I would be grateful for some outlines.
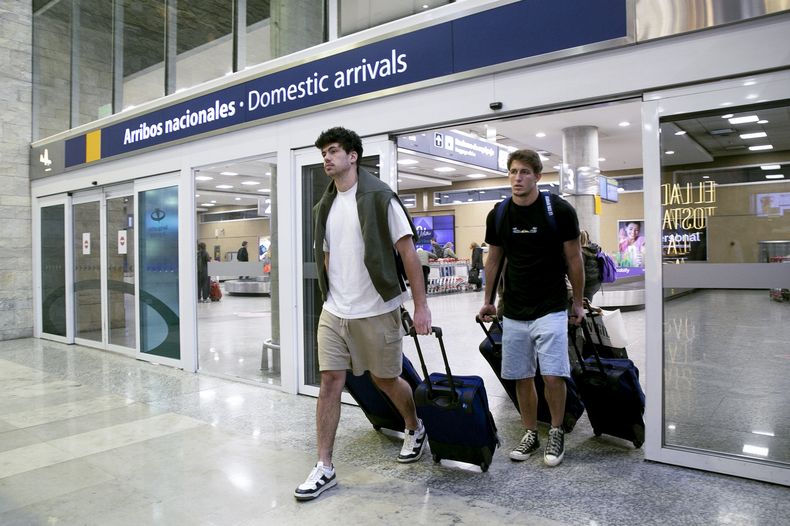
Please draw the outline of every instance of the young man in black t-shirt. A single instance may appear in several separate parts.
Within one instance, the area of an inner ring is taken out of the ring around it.
[[[511,153],[508,159],[508,169],[512,198],[496,205],[487,217],[485,241],[489,246],[489,253],[485,263],[486,279],[485,303],[479,313],[484,320],[496,315],[496,307],[491,303],[496,285],[496,274],[503,257],[507,259],[504,275],[504,299],[501,378],[515,380],[522,422],[526,430],[520,442],[510,453],[511,460],[524,461],[540,448],[537,430],[537,396],[534,380],[538,358],[545,385],[545,392],[551,415],[551,426],[543,461],[550,466],[557,466],[564,459],[564,433],[561,426],[564,417],[566,390],[564,378],[570,376],[568,353],[568,296],[565,278],[567,273],[573,290],[570,323],[579,324],[584,318],[583,300],[584,272],[577,217],[574,208],[560,197],[541,195],[537,184],[542,175],[542,163],[538,154],[530,150],[519,150]],[[498,206],[507,206],[503,213],[497,214]]]

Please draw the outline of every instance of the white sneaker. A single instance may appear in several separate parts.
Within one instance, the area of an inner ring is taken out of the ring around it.
[[[404,442],[401,451],[396,460],[401,463],[410,463],[419,460],[422,456],[426,439],[426,431],[424,426],[422,420],[418,420],[418,430],[405,430]]]
[[[336,485],[337,481],[334,467],[325,468],[322,462],[318,462],[312,470],[304,483],[300,484],[294,492],[294,497],[298,500],[302,501],[315,499],[324,491]]]

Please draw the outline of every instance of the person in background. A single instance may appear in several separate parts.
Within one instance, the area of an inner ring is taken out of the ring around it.
[[[540,448],[537,426],[537,396],[534,379],[539,356],[551,418],[551,425],[544,454],[544,464],[557,467],[563,460],[565,451],[562,425],[566,395],[565,377],[571,377],[568,353],[568,322],[579,325],[584,318],[583,295],[584,271],[576,212],[567,201],[549,194],[551,210],[538,188],[543,166],[538,153],[531,150],[516,150],[509,155],[507,163],[512,199],[496,205],[487,215],[485,240],[490,246],[485,264],[486,280],[484,303],[479,312],[481,319],[488,320],[497,313],[493,301],[496,284],[496,275],[505,257],[507,262],[504,269],[504,301],[501,378],[515,380],[521,418],[525,431],[520,443],[509,453],[513,461],[524,461]],[[565,277],[567,273],[572,287],[572,300],[570,316]],[[501,223],[497,224],[497,207],[506,205]],[[555,217],[552,223],[549,219],[550,212]]]
[[[447,242],[443,247],[443,252],[444,258],[453,259],[457,259],[457,255],[455,253],[453,249],[453,243],[451,242]]]
[[[428,288],[428,284],[430,269],[430,253],[422,248],[421,246],[417,246],[416,253],[421,264],[424,278],[425,286],[425,290],[427,294]]]
[[[470,280],[476,286],[476,292],[482,289],[482,279],[480,275],[483,271],[483,250],[476,242],[472,242],[470,246],[471,254],[471,266],[470,271],[471,275],[474,279],[474,283]]]
[[[240,247],[237,252],[237,261],[242,262],[247,262],[249,259],[248,249],[247,248],[248,243],[245,239]],[[250,276],[239,276],[239,279],[244,279]]]
[[[591,242],[587,230],[582,230],[580,236],[580,241],[584,265],[584,273],[585,277],[584,286],[584,297],[591,300],[601,287],[601,271],[597,256],[601,248],[595,243]]]
[[[440,259],[445,257],[443,248],[442,247],[435,239],[431,239],[431,246],[433,254],[435,259]]]
[[[425,427],[417,415],[411,387],[400,375],[402,368],[402,337],[401,307],[404,299],[396,256],[400,256],[411,290],[414,307],[413,324],[417,334],[431,334],[431,314],[428,307],[420,261],[415,250],[416,230],[397,194],[385,183],[357,165],[363,154],[362,139],[354,132],[339,126],[322,132],[314,144],[321,152],[325,172],[332,179],[314,209],[315,253],[318,286],[324,301],[317,329],[317,339],[320,385],[316,413],[318,461],[304,482],[295,489],[294,496],[299,501],[314,499],[337,483],[335,468],[332,463],[334,443],[341,412],[341,398],[348,368],[357,376],[369,371],[375,385],[388,396],[405,421],[404,440],[396,461],[403,463],[415,462],[422,456],[426,439]]]
[[[209,294],[210,290],[210,280],[207,269],[208,262],[210,261],[210,257],[208,253],[204,242],[198,242],[197,261],[197,277],[198,299],[199,303],[206,302],[210,302]]]

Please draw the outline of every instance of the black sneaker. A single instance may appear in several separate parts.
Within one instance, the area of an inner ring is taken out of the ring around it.
[[[311,500],[317,497],[324,491],[336,485],[337,481],[335,471],[333,467],[328,470],[325,469],[322,462],[318,462],[312,470],[304,483],[298,486],[294,492],[294,496],[298,501]]]
[[[523,461],[529,458],[533,453],[539,449],[540,445],[538,434],[536,430],[527,430],[518,445],[509,454],[510,459],[517,461]]]
[[[559,465],[562,461],[564,457],[564,431],[558,427],[556,428],[552,427],[549,431],[549,435],[547,445],[544,454],[544,463],[549,466],[553,467]]]
[[[426,440],[426,431],[424,426],[422,420],[419,420],[418,430],[405,430],[404,442],[401,451],[397,458],[397,462],[406,463],[415,462],[421,458]]]

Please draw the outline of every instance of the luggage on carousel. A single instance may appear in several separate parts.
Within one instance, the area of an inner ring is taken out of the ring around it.
[[[214,302],[219,301],[222,297],[222,292],[218,281],[212,279],[210,286],[209,296],[210,300]]]

